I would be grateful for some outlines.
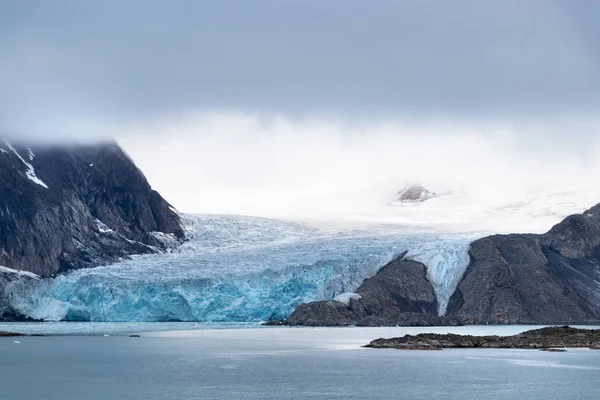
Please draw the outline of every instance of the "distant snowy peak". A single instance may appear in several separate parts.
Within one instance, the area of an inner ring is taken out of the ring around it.
[[[405,203],[419,203],[424,202],[439,195],[437,193],[420,184],[411,184],[406,186],[396,194],[390,203],[391,205]]]

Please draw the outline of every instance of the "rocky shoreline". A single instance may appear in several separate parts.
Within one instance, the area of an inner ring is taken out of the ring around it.
[[[20,333],[10,332],[0,331],[0,337],[21,337],[26,335]]]
[[[508,349],[534,349],[550,351],[559,351],[565,348],[579,348],[600,349],[600,330],[577,329],[567,326],[561,327],[550,327],[527,331],[513,336],[478,336],[451,334],[430,334],[408,335],[402,337],[387,339],[378,339],[363,347],[382,349],[415,350],[440,350],[448,348],[485,348]]]

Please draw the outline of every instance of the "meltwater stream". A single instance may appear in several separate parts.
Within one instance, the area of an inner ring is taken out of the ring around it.
[[[331,299],[340,294],[354,291],[364,279],[374,275],[382,266],[408,250],[407,257],[424,263],[438,296],[440,314],[444,314],[448,301],[468,265],[468,245],[481,234],[438,233],[429,229],[392,225],[326,228],[298,223],[257,218],[233,216],[187,216],[185,220],[192,239],[173,253],[138,257],[110,266],[76,271],[53,279],[16,281],[8,286],[12,306],[17,312],[35,319],[81,321],[185,321],[242,322],[286,318],[300,303]]]

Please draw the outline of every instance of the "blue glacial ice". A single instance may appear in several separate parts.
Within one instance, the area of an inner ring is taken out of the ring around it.
[[[394,225],[326,228],[291,222],[238,216],[187,216],[185,220],[191,239],[175,252],[167,254],[138,256],[114,265],[72,272],[52,279],[19,281],[12,282],[7,288],[13,309],[32,318],[53,321],[126,321],[137,322],[170,321],[244,322],[286,318],[299,304],[317,300],[328,300],[357,289],[364,279],[374,275],[384,265],[408,250],[407,257],[424,263],[428,268],[428,275],[435,288],[440,306],[439,314],[444,314],[448,301],[468,264],[468,248],[471,240],[482,235],[443,233]]]

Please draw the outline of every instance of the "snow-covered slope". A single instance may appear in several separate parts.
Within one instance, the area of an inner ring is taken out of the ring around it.
[[[375,274],[380,267],[407,251],[408,256],[428,264],[430,278],[440,298],[441,314],[468,263],[467,251],[469,242],[483,234],[453,234],[393,225],[374,225],[355,228],[323,228],[297,223],[246,217],[224,216],[187,216],[185,220],[192,239],[178,250],[170,254],[141,256],[115,265],[77,271],[48,280],[11,283],[7,289],[11,294],[12,307],[19,313],[33,318],[51,320],[136,321],[257,321],[288,316],[298,304],[323,299],[331,299],[338,295],[355,290],[364,279]]]
[[[447,191],[442,195],[430,198],[422,202],[393,202],[389,205],[353,214],[352,219],[373,223],[380,222],[432,227],[456,232],[477,230],[498,233],[543,233],[569,215],[580,213],[600,202],[600,188],[586,188],[582,189],[561,191],[533,190],[525,191],[485,192],[475,193],[460,189]]]

